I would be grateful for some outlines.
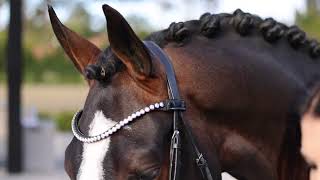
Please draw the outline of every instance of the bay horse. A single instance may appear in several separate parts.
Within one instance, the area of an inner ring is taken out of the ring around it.
[[[144,40],[156,43],[169,58],[174,69],[180,94],[188,109],[183,114],[183,121],[189,126],[198,148],[206,159],[213,179],[221,179],[221,172],[227,172],[239,180],[308,180],[310,167],[300,152],[301,138],[299,107],[301,97],[305,97],[312,87],[314,82],[320,79],[319,64],[320,46],[316,40],[308,39],[305,33],[296,26],[289,27],[270,18],[264,19],[237,9],[233,14],[215,14],[205,13],[199,19],[185,22],[173,23],[166,29],[151,34]],[[74,137],[65,152],[65,169],[70,178],[82,180],[87,179],[130,179],[169,179],[170,141],[173,130],[171,112],[155,111],[143,115],[127,116],[131,113],[158,102],[168,98],[167,87],[167,78],[164,65],[137,36],[123,16],[110,6],[104,4],[102,8],[106,18],[108,39],[111,46],[102,51],[93,44],[65,26],[60,22],[52,7],[49,7],[49,14],[54,32],[61,45],[78,70],[87,79],[90,89],[81,116],[77,116],[79,124],[75,127],[84,135],[92,137],[107,130],[114,134],[101,140],[100,136],[89,140],[80,136]],[[192,147],[187,137],[182,136],[181,179],[201,179],[201,174],[197,169],[192,153]],[[136,121],[123,126],[133,116]]]
[[[302,117],[301,126],[302,136],[301,151],[304,156],[312,167],[310,178],[310,180],[320,180],[320,169],[319,171],[320,163],[320,140],[319,142],[320,134],[320,86],[318,85],[307,100],[303,108],[302,109]]]

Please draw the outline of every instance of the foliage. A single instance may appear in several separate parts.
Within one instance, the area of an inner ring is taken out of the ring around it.
[[[63,111],[61,112],[54,113],[50,112],[39,112],[38,116],[41,121],[43,121],[52,120],[54,123],[57,130],[63,132],[70,132],[71,130],[71,123],[73,116],[73,112],[69,111]]]
[[[307,3],[308,3],[306,12],[302,14],[298,13],[296,15],[296,24],[300,27],[305,31],[307,32],[309,36],[315,38],[319,40],[320,38],[320,17],[319,8],[318,8],[315,0],[308,0]]]
[[[1,32],[0,33],[0,82],[5,81],[6,79],[5,72],[4,74],[5,68],[5,49],[6,49],[5,47],[6,37],[7,32],[5,31]]]
[[[24,66],[25,82],[41,83],[64,83],[81,82],[82,78],[73,66],[73,64],[64,56],[64,52],[60,49],[54,53],[45,57],[40,60],[36,60],[29,51],[25,51],[24,56],[25,63]]]
[[[58,130],[66,132],[67,131],[71,131],[71,123],[73,115],[73,113],[71,112],[62,112],[58,114],[57,114],[55,118],[55,120],[56,126]]]
[[[48,20],[46,6],[46,2],[37,4],[40,6],[35,8],[36,12],[31,15],[27,15],[24,20],[23,61],[24,68],[23,69],[23,82],[30,83],[79,83],[83,81],[83,79],[61,48],[53,33],[50,23]],[[86,10],[82,3],[75,3],[71,9],[70,15],[64,23],[71,29],[88,39],[93,39],[101,42],[95,42],[100,47],[105,47],[108,39],[103,39],[101,35],[105,38],[106,30],[102,29],[98,32],[93,31],[90,27],[90,16]],[[5,47],[7,33],[5,30],[0,32],[0,83],[5,81]],[[139,17],[134,16],[129,18],[135,30],[140,37],[145,37],[152,29],[150,26],[146,25],[144,20]]]
[[[139,16],[133,15],[126,17],[126,19],[129,23],[130,21],[131,26],[140,38],[143,39],[147,36],[152,32],[154,31],[152,26],[146,23],[148,21],[144,18]]]
[[[71,61],[65,56],[52,31],[47,12],[47,3],[52,4],[58,10],[59,8],[66,11],[67,19],[62,22],[76,32],[87,38],[97,42],[93,42],[100,47],[106,47],[107,43],[106,34],[106,29],[96,29],[92,27],[93,19],[88,12],[87,2],[81,0],[69,1],[47,0],[49,1],[33,1],[32,12],[26,8],[24,14],[23,49],[24,47],[23,62],[24,66],[23,71],[23,82],[32,83],[78,83],[83,81],[83,79],[75,69]],[[140,38],[144,38],[153,30],[152,26],[147,23],[148,21],[142,17],[132,14],[126,18]],[[6,38],[7,32],[4,30],[0,32],[0,83],[5,81],[5,48]],[[175,5],[174,1],[164,0],[158,0],[159,6],[165,10],[170,10]],[[6,0],[0,0],[0,6],[9,2]],[[215,0],[206,0],[207,3],[216,2]],[[197,2],[194,0],[185,0],[187,2]],[[58,14],[60,16],[64,15]]]
[[[46,112],[39,112],[38,114],[38,118],[41,120],[51,120],[52,119],[52,115],[50,113]]]
[[[82,5],[78,4],[73,10],[66,24],[68,27],[72,27],[73,30],[77,32],[81,32],[82,35],[86,37],[90,37],[94,35],[94,33],[90,28],[89,24],[90,20],[90,17],[88,13],[84,8]]]

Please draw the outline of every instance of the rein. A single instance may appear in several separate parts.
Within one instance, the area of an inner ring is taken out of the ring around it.
[[[169,99],[164,101],[159,102],[145,107],[133,113],[126,118],[120,121],[112,127],[106,131],[100,134],[93,136],[88,136],[83,134],[79,129],[79,121],[81,117],[82,110],[78,111],[74,116],[72,120],[72,131],[75,137],[80,141],[84,143],[92,143],[106,139],[126,125],[131,122],[143,115],[151,112],[157,110],[168,111],[173,112],[173,134],[171,139],[170,154],[170,167],[169,180],[180,180],[181,160],[182,147],[181,140],[181,132],[184,132],[190,141],[194,151],[195,157],[195,161],[201,173],[204,180],[213,180],[211,173],[206,160],[203,155],[199,150],[197,146],[189,126],[183,120],[182,116],[182,112],[186,110],[185,102],[181,100],[178,88],[174,70],[169,57],[165,54],[161,48],[152,41],[145,41],[144,43],[151,53],[156,57],[158,57],[161,62],[164,66],[166,71],[168,93]]]

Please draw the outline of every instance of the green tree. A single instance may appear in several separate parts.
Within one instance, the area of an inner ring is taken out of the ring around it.
[[[93,35],[93,33],[89,26],[90,24],[90,16],[89,14],[83,6],[83,4],[81,3],[77,3],[79,4],[76,4],[71,13],[71,14],[66,23],[66,25],[72,29],[77,32],[81,32],[82,35],[86,37],[89,37]]]
[[[318,39],[320,39],[320,15],[317,1],[315,0],[307,0],[307,8],[306,12],[301,14],[299,13],[296,14],[296,24],[298,25],[304,30],[312,37]]]

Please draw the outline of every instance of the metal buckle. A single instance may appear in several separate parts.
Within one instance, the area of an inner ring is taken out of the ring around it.
[[[171,141],[171,147],[172,149],[176,149],[180,148],[180,132],[177,130],[175,130],[172,136]]]
[[[166,100],[164,103],[165,105],[162,109],[162,110],[167,111],[174,111],[178,110],[181,111],[185,111],[186,109],[186,105],[184,101],[183,100],[175,99],[168,99],[170,100]]]
[[[179,130],[174,130],[171,140],[170,155],[170,171],[169,180],[178,180],[179,178],[179,159],[180,139],[180,134]]]
[[[199,158],[196,158],[196,162],[199,167],[207,165],[207,163],[203,156],[203,154],[201,154],[197,157]]]

